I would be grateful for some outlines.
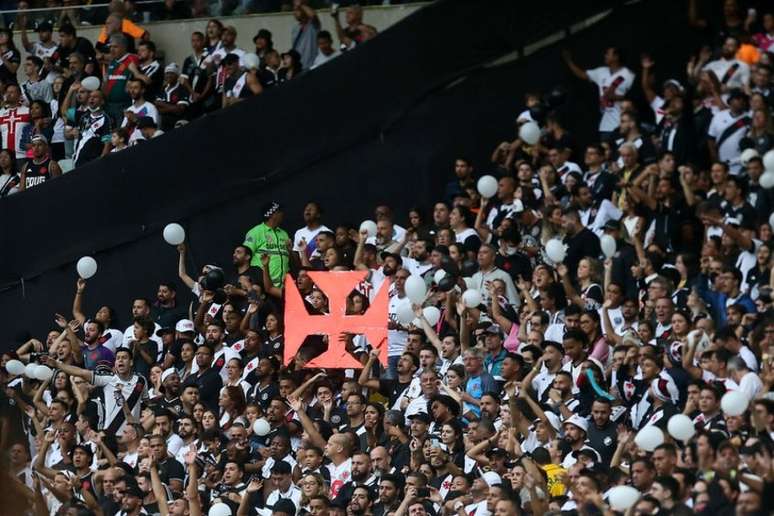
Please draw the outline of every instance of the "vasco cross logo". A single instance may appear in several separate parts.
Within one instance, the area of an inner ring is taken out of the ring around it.
[[[317,287],[325,293],[329,302],[329,315],[310,315],[307,310],[293,279],[289,274],[286,280],[285,333],[284,363],[288,364],[294,357],[307,335],[328,335],[328,350],[307,363],[305,367],[316,368],[362,368],[362,364],[346,351],[344,343],[339,342],[339,335],[343,333],[360,334],[365,336],[373,348],[379,349],[382,362],[387,363],[384,351],[387,337],[388,297],[389,283],[385,281],[364,315],[346,315],[346,298],[365,276],[363,271],[308,272],[310,277]]]

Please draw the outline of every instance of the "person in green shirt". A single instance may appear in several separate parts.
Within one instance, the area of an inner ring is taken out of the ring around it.
[[[263,212],[264,222],[254,227],[248,231],[245,237],[244,245],[253,251],[251,266],[261,267],[261,257],[264,253],[269,256],[269,275],[274,285],[280,288],[284,285],[285,276],[290,270],[290,247],[292,243],[287,232],[279,227],[282,222],[284,214],[279,203],[273,201],[264,207]]]

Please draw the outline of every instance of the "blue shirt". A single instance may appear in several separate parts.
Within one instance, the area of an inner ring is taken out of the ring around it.
[[[472,397],[478,400],[480,400],[484,393],[496,390],[496,384],[494,379],[491,375],[484,371],[478,376],[469,377],[466,383],[466,392]],[[464,412],[472,412],[478,417],[480,417],[481,412],[479,407],[469,402],[464,402]]]

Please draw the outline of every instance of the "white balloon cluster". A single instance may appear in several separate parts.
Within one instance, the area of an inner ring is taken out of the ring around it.
[[[764,165],[765,171],[759,179],[759,183],[762,188],[768,189],[774,187],[774,149],[765,153],[762,160]]]
[[[42,381],[46,381],[51,379],[53,375],[53,372],[48,366],[32,363],[25,365],[17,359],[7,361],[5,368],[10,374],[16,376],[24,375],[31,379],[36,379]]]

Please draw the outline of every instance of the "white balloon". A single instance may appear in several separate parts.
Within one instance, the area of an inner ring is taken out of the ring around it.
[[[540,129],[537,123],[531,121],[525,123],[520,127],[519,132],[519,138],[529,145],[533,145],[539,141],[540,135]]]
[[[610,235],[605,234],[601,237],[600,242],[601,249],[606,258],[611,258],[615,255],[617,247],[615,239]]]
[[[773,229],[774,227],[774,213],[773,211],[769,218],[769,224]]]
[[[263,418],[259,418],[254,422],[253,427],[253,432],[258,436],[265,436],[271,431],[271,427],[267,420]]]
[[[614,511],[623,512],[631,508],[640,499],[641,494],[635,487],[624,485],[620,485],[612,488],[609,492],[608,498],[611,507]]]
[[[651,452],[658,446],[664,442],[664,435],[661,429],[654,425],[648,425],[638,432],[634,440],[638,447],[646,451]]]
[[[97,270],[97,263],[95,259],[89,256],[84,256],[78,260],[76,268],[79,275],[82,279],[88,279],[95,275]]]
[[[440,311],[437,307],[433,306],[428,306],[423,309],[423,316],[432,327],[439,321],[441,315]]]
[[[246,53],[243,58],[244,63],[247,70],[258,69],[260,65],[260,58],[254,53]]]
[[[232,516],[232,512],[230,507],[223,503],[215,503],[209,508],[208,516]]]
[[[774,148],[765,153],[762,160],[766,171],[770,171],[774,172]]]
[[[565,259],[566,255],[566,247],[564,243],[559,239],[550,239],[546,244],[545,249],[547,255],[550,260],[556,264],[561,263]]]
[[[446,271],[442,269],[438,269],[434,274],[434,282],[438,285],[441,281],[446,275]]]
[[[25,371],[25,367],[23,363],[18,360],[12,359],[7,362],[5,367],[8,372],[9,373],[16,376],[23,374]]]
[[[30,363],[25,366],[24,375],[28,377],[28,378],[35,379],[35,373],[37,369],[37,364],[34,363]]]
[[[371,220],[366,220],[361,223],[360,227],[360,231],[366,230],[369,238],[375,236],[377,231],[377,226],[375,222]]]
[[[474,308],[480,305],[482,301],[482,297],[479,291],[475,289],[467,289],[463,294],[462,299],[465,306],[469,308]]]
[[[742,165],[746,167],[751,158],[759,156],[758,151],[752,148],[748,148],[743,151],[740,155],[740,160]]]
[[[171,245],[179,245],[185,241],[185,231],[183,227],[179,224],[175,223],[171,223],[166,225],[163,231],[163,237],[166,242]]]
[[[772,188],[774,185],[774,169],[765,171],[760,177],[759,182],[760,186],[766,189]]]
[[[396,309],[396,316],[399,323],[405,326],[410,324],[414,321],[415,315],[412,307],[411,302],[407,297],[402,300],[398,302]]]
[[[498,182],[496,178],[490,175],[485,175],[480,178],[477,183],[477,189],[480,195],[484,198],[488,199],[493,197],[497,194]]]
[[[669,419],[667,427],[669,434],[674,438],[683,441],[688,441],[695,434],[696,430],[691,418],[683,414],[675,414]]]
[[[98,90],[100,86],[100,82],[99,78],[92,76],[84,78],[81,82],[83,88],[89,91],[93,91]]]
[[[746,410],[749,403],[749,399],[745,394],[740,391],[729,391],[721,398],[721,408],[724,413],[729,416],[738,416],[743,414]]]
[[[418,275],[412,274],[407,279],[405,283],[405,292],[410,301],[415,304],[421,304],[424,300],[427,292],[426,285],[423,278]]]
[[[48,367],[44,365],[38,365],[35,370],[34,375],[36,379],[43,381],[49,380],[53,375],[53,371]]]

